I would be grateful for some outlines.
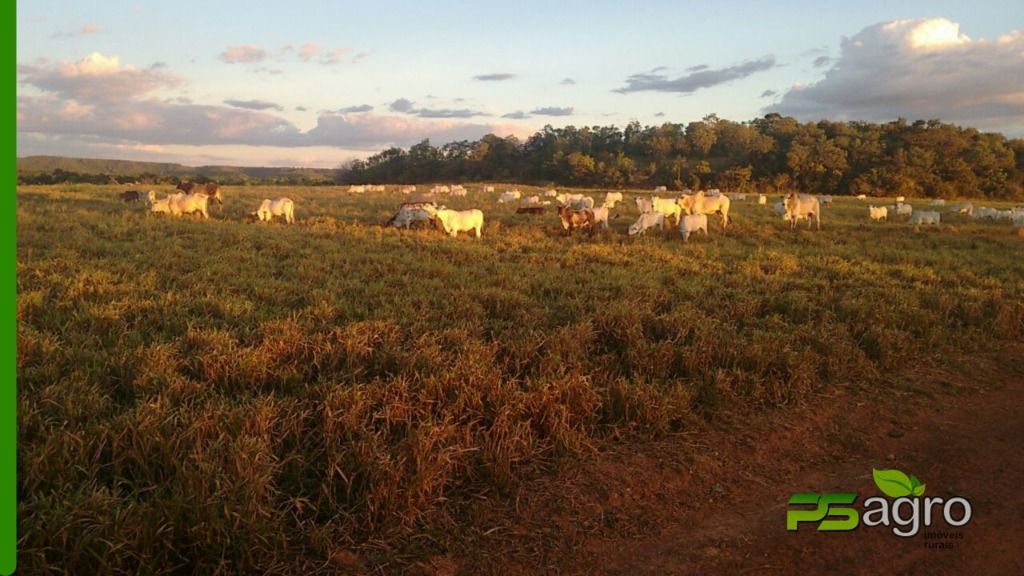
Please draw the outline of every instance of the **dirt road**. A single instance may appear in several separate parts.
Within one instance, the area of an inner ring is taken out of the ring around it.
[[[503,508],[488,504],[475,511],[462,548],[421,566],[429,573],[556,574],[975,574],[1024,574],[1024,345],[1000,353],[973,357],[948,368],[917,367],[887,392],[846,387],[808,402],[805,406],[711,422],[692,433],[665,441],[624,446],[524,488],[518,501]],[[858,492],[859,500],[881,495],[871,479],[871,468],[895,468],[917,475],[927,486],[927,496],[969,498],[974,516],[965,527],[953,530],[940,521],[913,538],[896,538],[888,528],[862,526],[851,532],[817,532],[811,526],[794,533],[785,531],[786,502],[793,492]],[[960,532],[952,548],[928,548],[926,533]]]

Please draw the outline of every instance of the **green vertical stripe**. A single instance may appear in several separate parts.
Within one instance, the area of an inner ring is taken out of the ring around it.
[[[6,97],[8,109],[3,131],[8,135],[4,143],[6,159],[3,164],[7,179],[12,186],[4,196],[6,207],[0,210],[3,220],[0,229],[6,247],[4,251],[6,263],[3,267],[3,279],[11,298],[3,308],[4,323],[10,322],[8,329],[1,331],[2,335],[2,376],[0,380],[0,574],[8,575],[14,572],[16,564],[16,425],[16,283],[16,156],[16,84]],[[9,74],[16,78],[16,2],[5,2],[3,11],[9,32],[5,46],[8,53],[4,58]]]

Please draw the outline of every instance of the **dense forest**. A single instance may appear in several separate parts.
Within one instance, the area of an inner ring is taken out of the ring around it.
[[[848,194],[880,194],[935,197],[978,196],[1009,199],[1024,198],[1024,141],[932,120],[908,122],[903,119],[883,124],[856,121],[800,123],[794,118],[772,114],[741,124],[712,115],[686,125],[672,123],[643,127],[635,120],[622,130],[615,126],[544,128],[522,142],[514,137],[485,136],[477,141],[456,141],[435,148],[427,139],[407,149],[390,148],[363,160],[354,160],[339,168],[338,181],[344,183],[390,183],[500,181],[613,188],[667,186],[672,189],[717,187],[734,191],[772,191],[792,188],[813,193]]]

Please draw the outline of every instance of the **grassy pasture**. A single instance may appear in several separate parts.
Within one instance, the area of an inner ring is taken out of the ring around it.
[[[353,549],[380,566],[396,555],[440,547],[469,499],[511,495],[519,480],[620,437],[667,435],[737,406],[780,409],[835,386],[854,386],[871,396],[909,385],[897,377],[907,363],[934,363],[1024,337],[1024,242],[1006,222],[978,222],[943,211],[943,227],[916,230],[901,219],[879,224],[867,220],[867,201],[842,198],[823,210],[822,231],[791,231],[770,209],[751,200],[733,203],[734,223],[725,235],[710,216],[711,235],[682,243],[677,231],[628,239],[624,231],[638,214],[629,193],[610,232],[564,237],[553,212],[539,218],[514,214],[516,204],[502,205],[473,185],[469,197],[448,199],[449,207],[484,210],[483,238],[449,238],[435,230],[402,231],[378,227],[405,197],[396,193],[352,195],[339,188],[225,188],[226,207],[207,222],[147,215],[142,205],[124,205],[109,188],[86,186],[24,187],[18,189],[19,566],[24,573],[336,573],[337,559]],[[295,199],[298,225],[243,223],[263,197]]]

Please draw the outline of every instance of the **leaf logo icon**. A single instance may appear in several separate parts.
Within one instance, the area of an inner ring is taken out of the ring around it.
[[[912,475],[909,476],[901,471],[895,469],[885,470],[873,469],[873,478],[880,491],[892,498],[898,498],[908,496],[924,496],[926,486],[920,482],[916,476]]]

